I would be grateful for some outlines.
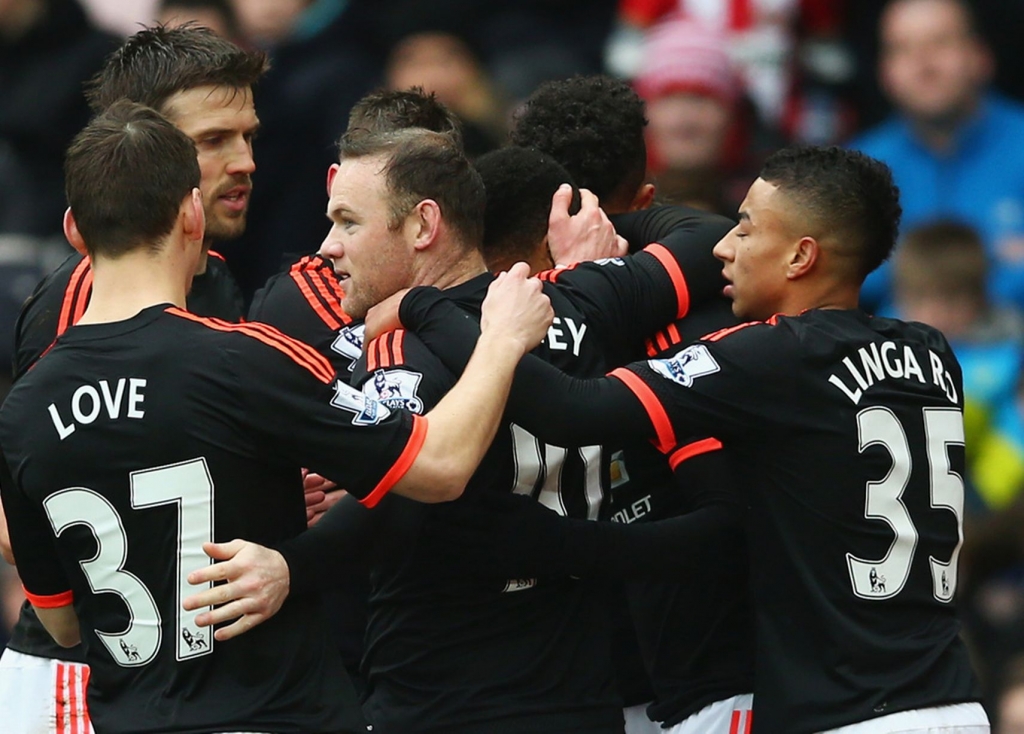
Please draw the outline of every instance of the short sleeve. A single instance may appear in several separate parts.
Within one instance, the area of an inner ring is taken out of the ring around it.
[[[18,571],[29,601],[36,607],[49,608],[65,606],[73,602],[71,586],[57,555],[55,534],[40,505],[32,501],[22,490],[9,471],[5,457],[0,459],[0,491]]]

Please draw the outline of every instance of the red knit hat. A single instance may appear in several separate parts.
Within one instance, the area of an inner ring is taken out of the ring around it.
[[[734,69],[728,53],[725,38],[717,30],[680,16],[673,16],[648,30],[644,43],[642,65],[635,81],[638,95],[649,100],[678,91],[702,93],[715,97],[730,105],[736,101],[741,92],[741,81]]]

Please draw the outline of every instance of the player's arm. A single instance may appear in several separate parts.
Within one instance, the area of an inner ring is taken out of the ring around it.
[[[445,500],[459,496],[492,442],[502,418],[515,367],[523,355],[540,343],[553,317],[550,301],[542,295],[539,282],[527,278],[529,267],[520,262],[507,273],[501,274],[490,286],[481,311],[481,338],[458,382],[425,417],[428,427],[423,445],[411,466],[395,486],[397,493],[413,497],[424,487],[437,487]]]
[[[588,380],[573,378],[533,355],[526,355],[517,367],[507,409],[509,418],[546,442],[557,445],[619,444],[656,436],[646,412],[628,389],[615,379]],[[474,320],[435,288],[415,288],[403,299],[400,308],[400,317],[450,370],[457,373],[466,365],[478,338],[479,328]]]
[[[81,643],[81,637],[78,617],[72,605],[61,606],[53,608],[41,607],[33,603],[34,610],[38,618],[57,644],[66,648],[74,647]]]
[[[675,447],[678,435],[739,436],[770,421],[790,404],[799,387],[792,384],[793,368],[790,341],[769,324],[748,324],[721,331],[667,359],[637,362],[597,379],[577,379],[528,354],[518,366],[507,410],[511,419],[541,439],[554,445],[620,444],[648,438],[663,452]],[[401,303],[400,318],[451,369],[456,371],[473,345],[474,324],[437,291],[414,288]]]
[[[493,282],[482,307],[480,342],[460,380],[432,411],[419,420],[426,424],[417,449],[409,455],[406,450],[381,482],[400,495],[450,499],[460,494],[491,443],[501,419],[514,367],[524,353],[540,342],[553,316],[549,302],[541,295],[539,282],[527,279],[528,267],[521,262]],[[291,571],[282,554],[252,543],[234,541],[230,544],[209,544],[203,547],[214,559],[224,561],[190,573],[189,582],[194,585],[217,581],[228,581],[184,600],[186,610],[217,604],[222,606],[197,618],[198,624],[213,624],[238,618],[232,625],[216,630],[217,639],[230,639],[275,614],[288,594]],[[335,527],[333,516],[346,504],[343,500],[307,533],[321,538]],[[302,573],[313,573],[325,556],[314,552],[305,560]],[[339,451],[340,462],[353,460]]]
[[[715,439],[685,442],[673,452],[677,491],[688,493],[692,511],[680,516],[649,523],[596,522],[564,517],[524,495],[485,493],[440,508],[435,514],[437,521],[426,531],[443,534],[449,542],[438,547],[458,548],[458,555],[438,560],[458,573],[515,577],[566,576],[636,580],[673,581],[713,564],[717,556],[734,552],[737,535],[743,531],[743,507],[728,459]]]
[[[538,277],[555,283],[583,312],[589,329],[598,334],[609,358],[616,364],[623,364],[644,354],[644,340],[674,321],[685,318],[695,309],[721,295],[724,282],[721,275],[721,263],[714,257],[713,248],[733,225],[728,219],[689,209],[690,215],[674,220],[671,228],[630,257],[596,263],[582,263],[572,268],[541,273]]]
[[[40,620],[57,643],[64,647],[72,647],[80,642],[79,626],[69,582],[57,557],[53,530],[43,514],[42,508],[34,504],[22,491],[7,468],[5,459],[0,459],[0,474],[7,479],[0,487],[4,515],[7,520],[13,556],[18,559],[18,570],[26,596],[37,612]]]

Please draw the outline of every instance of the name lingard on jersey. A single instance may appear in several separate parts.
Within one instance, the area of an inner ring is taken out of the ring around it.
[[[139,378],[119,378],[112,386],[109,380],[98,380],[98,387],[89,384],[78,387],[72,395],[68,405],[60,410],[54,402],[47,407],[50,417],[61,441],[74,433],[78,425],[90,425],[104,415],[112,421],[120,418],[139,419],[143,418],[145,413],[142,407],[145,397],[142,391],[146,386],[147,380]]]
[[[880,343],[873,342],[858,349],[854,358],[844,356],[841,367],[829,377],[829,382],[837,388],[855,404],[859,404],[864,392],[883,380],[890,379],[916,380],[922,384],[932,383],[953,403],[957,403],[958,395],[952,378],[939,356],[927,349],[927,359],[919,359],[909,344],[898,345],[890,340]],[[927,366],[922,369],[922,361]]]

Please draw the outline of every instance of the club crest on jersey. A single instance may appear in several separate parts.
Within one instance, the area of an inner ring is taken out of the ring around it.
[[[356,362],[361,355],[364,341],[365,324],[361,322],[356,324],[346,326],[341,328],[331,346],[331,350],[351,360],[347,370],[353,371]]]
[[[388,407],[339,380],[335,386],[335,395],[330,402],[332,406],[348,411],[354,414],[352,422],[355,425],[372,425],[377,424],[386,419],[390,414]]]
[[[378,369],[374,372],[372,380],[366,382],[363,386],[364,393],[370,398],[394,410],[406,409],[412,412],[421,413],[423,409],[423,403],[417,394],[418,387],[422,379],[422,374],[406,370],[393,370],[387,371]]]
[[[695,344],[688,347],[670,359],[657,359],[648,361],[649,366],[663,376],[685,387],[691,386],[696,378],[712,374],[720,371],[720,367],[705,345],[701,344]]]

